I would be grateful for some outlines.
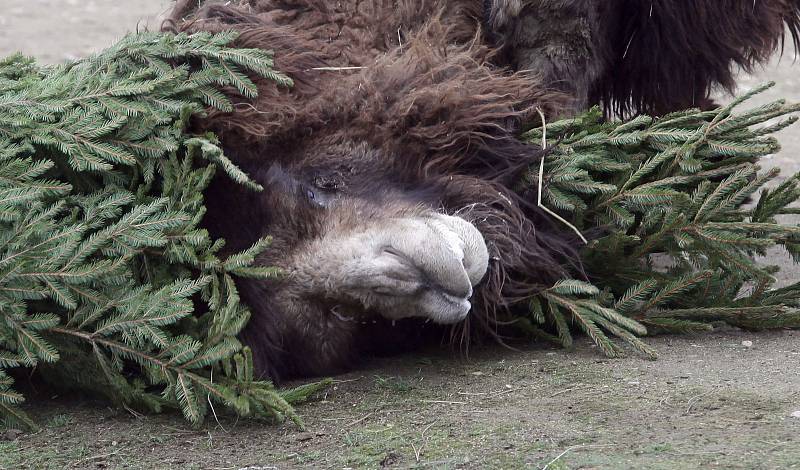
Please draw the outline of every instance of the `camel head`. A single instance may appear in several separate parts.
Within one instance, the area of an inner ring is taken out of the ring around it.
[[[359,353],[362,342],[396,344],[405,342],[408,324],[414,337],[420,324],[469,326],[492,329],[495,314],[510,297],[530,295],[535,286],[550,284],[564,274],[560,255],[572,250],[571,240],[561,235],[511,188],[541,155],[541,149],[520,142],[518,135],[521,117],[534,112],[535,104],[547,109],[558,98],[529,85],[533,77],[495,71],[477,59],[474,49],[450,50],[447,55],[412,42],[402,54],[387,57],[375,66],[349,76],[308,102],[267,139],[246,148],[227,151],[264,189],[260,194],[248,191],[222,179],[216,179],[207,197],[209,230],[229,241],[231,250],[245,249],[259,236],[273,236],[273,246],[261,255],[258,264],[281,267],[285,276],[278,282],[241,281],[242,297],[254,312],[243,337],[257,351],[257,361],[273,378],[299,374],[326,373],[348,365]]]
[[[266,173],[264,181],[271,211],[273,227],[267,231],[280,239],[282,257],[273,260],[285,271],[284,289],[294,302],[306,303],[311,299],[338,318],[364,319],[373,314],[392,320],[418,316],[445,325],[463,320],[469,312],[474,288],[484,277],[488,264],[488,251],[482,234],[469,220],[469,212],[448,214],[448,209],[439,206],[437,183],[407,189],[391,169],[380,170],[384,163],[379,154],[362,145],[338,145],[339,149],[348,149],[327,164],[288,170],[274,165]]]

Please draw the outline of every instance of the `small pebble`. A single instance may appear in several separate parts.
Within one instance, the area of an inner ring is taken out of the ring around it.
[[[799,418],[800,420],[800,410],[798,410],[791,413],[791,417],[795,418]]]
[[[309,432],[304,432],[296,435],[296,440],[301,442],[306,441],[313,439],[314,435]]]
[[[748,340],[746,340],[741,342],[741,345],[747,348],[749,348],[753,346],[753,342]]]

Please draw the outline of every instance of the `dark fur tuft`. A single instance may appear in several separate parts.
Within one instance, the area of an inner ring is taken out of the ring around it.
[[[796,50],[800,50],[800,0],[664,0],[652,1],[630,0],[611,0],[614,6],[603,13],[600,41],[608,45],[608,61],[601,76],[591,89],[591,101],[603,103],[608,111],[620,114],[635,112],[659,115],[678,109],[691,107],[712,108],[711,97],[717,86],[732,93],[735,89],[735,66],[750,73],[756,65],[766,62],[776,50],[783,48],[785,27],[790,32],[792,43]]]

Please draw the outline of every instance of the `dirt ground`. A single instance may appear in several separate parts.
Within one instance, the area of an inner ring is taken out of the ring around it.
[[[701,468],[779,469],[800,468],[800,331],[779,331],[755,334],[732,329],[699,336],[660,337],[649,340],[661,354],[656,362],[635,357],[607,361],[585,341],[571,351],[537,348],[514,352],[497,348],[473,354],[468,361],[444,350],[373,361],[362,369],[343,376],[317,401],[298,408],[308,427],[304,432],[289,424],[276,425],[221,417],[196,430],[187,426],[179,415],[136,416],[87,399],[37,396],[28,407],[44,428],[36,434],[0,433],[0,469],[39,468],[189,468],[218,469],[319,468],[429,468],[652,469]],[[107,45],[130,29],[158,26],[157,16],[167,8],[167,0],[3,0],[0,10],[0,56],[19,50],[50,63],[81,56]],[[770,79],[779,84],[760,100],[780,97],[800,101],[800,65],[786,57],[752,77],[741,77],[745,88]],[[787,175],[800,170],[800,127],[781,132],[784,151],[766,161],[766,166],[780,166]],[[771,258],[782,263],[781,281],[794,281],[800,274],[780,252]]]

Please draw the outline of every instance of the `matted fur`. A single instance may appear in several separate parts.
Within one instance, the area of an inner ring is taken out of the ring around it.
[[[509,63],[519,69],[532,69],[541,72],[544,84],[567,92],[575,98],[573,111],[579,111],[588,105],[602,104],[610,114],[626,115],[633,113],[661,114],[686,107],[712,107],[710,96],[719,88],[730,92],[734,91],[737,66],[749,72],[757,65],[766,62],[775,51],[783,47],[784,31],[788,29],[795,50],[800,46],[800,0],[487,0],[490,24],[500,39],[498,43],[507,52]]]
[[[591,102],[602,102],[607,108],[620,114],[635,112],[661,114],[678,109],[692,107],[711,108],[714,104],[709,100],[717,87],[734,92],[737,66],[750,73],[756,65],[766,62],[776,50],[783,47],[785,29],[789,30],[795,51],[800,49],[800,0],[665,0],[653,1],[629,0],[611,0],[615,7],[604,12],[598,41],[607,45],[608,55],[603,73],[591,88]]]
[[[393,217],[419,217],[432,210],[458,215],[474,224],[484,236],[491,259],[485,279],[474,290],[472,315],[450,332],[450,339],[465,346],[469,338],[498,337],[498,327],[512,319],[513,305],[565,276],[582,276],[577,240],[532,203],[534,195],[518,188],[522,173],[541,158],[541,149],[519,141],[520,124],[538,117],[537,109],[552,117],[601,98],[614,109],[667,110],[706,95],[715,82],[727,85],[732,60],[750,64],[762,59],[779,43],[774,23],[796,25],[796,0],[759,1],[758,11],[769,17],[757,25],[770,27],[758,45],[752,37],[739,39],[737,54],[712,65],[716,69],[691,95],[665,84],[667,65],[644,58],[647,44],[657,44],[681,8],[690,8],[689,0],[658,1],[659,33],[644,37],[644,46],[625,45],[638,63],[617,65],[637,73],[642,66],[662,87],[631,77],[616,78],[607,66],[615,60],[623,30],[645,21],[640,9],[621,0],[610,0],[601,12],[589,0],[467,0],[389,1],[253,0],[232,5],[208,4],[196,11],[196,0],[181,0],[164,28],[185,31],[239,30],[238,46],[275,50],[275,67],[295,79],[293,89],[282,89],[267,81],[259,81],[259,98],[251,102],[230,91],[236,103],[233,113],[212,112],[194,125],[218,132],[230,156],[267,189],[258,196],[224,179],[216,179],[209,190],[207,226],[214,235],[225,238],[231,251],[245,248],[267,233],[275,237],[273,247],[259,257],[259,263],[295,269],[314,242],[333,232],[347,233],[382,224]],[[276,380],[289,376],[327,373],[350,366],[365,349],[403,344],[429,332],[440,335],[442,331],[411,319],[392,326],[376,313],[339,300],[309,297],[303,290],[301,275],[270,283],[241,280],[243,298],[254,312],[242,338],[254,349],[258,370]],[[545,5],[533,22],[542,22],[541,12],[581,12],[577,19],[591,27],[586,32],[592,52],[586,57],[571,57],[540,70],[509,71],[510,38],[521,38],[531,6]],[[312,192],[337,201],[333,209],[319,208],[305,197]],[[708,44],[677,36],[674,47],[719,47],[710,39]],[[743,32],[749,13],[732,9],[742,17],[731,17],[729,30]],[[497,34],[485,35],[481,25],[489,25]],[[623,7],[637,14],[622,20]],[[686,28],[684,36],[701,35]]]

